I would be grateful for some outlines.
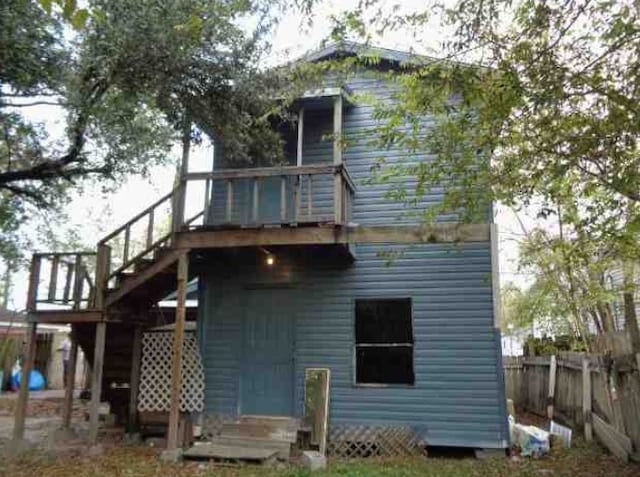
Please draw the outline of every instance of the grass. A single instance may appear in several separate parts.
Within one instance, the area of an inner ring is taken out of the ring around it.
[[[328,469],[311,474],[306,470],[292,466],[268,467],[247,466],[243,467],[226,467],[190,462],[179,464],[169,464],[158,461],[158,450],[141,447],[116,447],[106,450],[103,456],[96,457],[78,456],[56,457],[42,453],[36,453],[0,463],[0,476],[23,477],[45,476],[50,477],[184,477],[188,476],[209,477],[313,477],[505,477],[543,477],[547,476],[570,477],[625,477],[640,476],[640,466],[633,464],[624,465],[613,458],[596,445],[585,445],[579,441],[573,449],[555,451],[552,455],[539,459],[523,459],[516,461],[499,457],[486,460],[443,458],[417,459],[378,459],[339,461],[330,461]]]

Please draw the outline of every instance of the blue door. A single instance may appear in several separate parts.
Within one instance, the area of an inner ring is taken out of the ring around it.
[[[241,413],[247,415],[270,415],[289,416],[293,414],[293,324],[292,315],[287,306],[287,290],[248,290],[243,320],[243,362],[240,382],[241,390]]]

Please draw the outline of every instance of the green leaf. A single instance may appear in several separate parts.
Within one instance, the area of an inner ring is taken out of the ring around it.
[[[74,14],[71,19],[72,26],[77,30],[80,30],[84,28],[86,24],[89,17],[89,12],[85,9],[78,9]]]
[[[65,19],[70,20],[76,10],[77,4],[76,0],[66,0],[64,4],[63,11],[63,15]]]
[[[52,0],[39,0],[39,3],[43,9],[44,9],[47,14],[51,14],[52,8]]]

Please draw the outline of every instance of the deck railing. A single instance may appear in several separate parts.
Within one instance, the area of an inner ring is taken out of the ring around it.
[[[73,309],[102,308],[105,289],[115,286],[120,277],[144,264],[144,259],[152,259],[158,250],[169,247],[175,232],[196,228],[219,227],[294,225],[317,223],[342,225],[349,223],[355,187],[344,165],[310,165],[244,169],[233,169],[202,173],[189,173],[183,176],[180,185],[99,241],[97,253],[40,253],[33,256],[29,296],[30,311],[35,311],[39,304],[60,308]]]
[[[189,196],[188,189],[199,183],[203,202],[203,223],[198,225],[211,226],[256,226],[319,223],[330,223],[341,225],[349,221],[355,186],[344,165],[311,165],[309,166],[291,166],[245,169],[232,169],[213,172],[187,174],[185,184]]]
[[[95,290],[94,276],[96,253],[88,252],[73,252],[69,253],[35,253],[32,260],[27,310],[34,311],[41,309],[72,309],[77,310],[91,308],[93,305]]]

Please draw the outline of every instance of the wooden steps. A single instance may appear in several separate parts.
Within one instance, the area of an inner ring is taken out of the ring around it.
[[[223,425],[220,434],[211,438],[205,443],[198,443],[184,453],[184,458],[207,459],[221,461],[264,463],[270,462],[276,459],[286,461],[290,459],[293,445],[297,442],[300,423],[299,419],[287,417],[252,416],[243,416],[235,422]]]
[[[251,416],[243,416],[238,421],[231,423],[225,423],[222,428],[220,435],[246,438],[268,439],[293,443],[297,442],[297,434],[300,427],[300,423],[298,419],[289,417]]]
[[[223,445],[212,443],[199,443],[184,452],[183,457],[187,459],[212,460],[220,462],[235,463],[246,463],[267,464],[275,462],[279,450],[264,448],[247,446],[243,445]]]

